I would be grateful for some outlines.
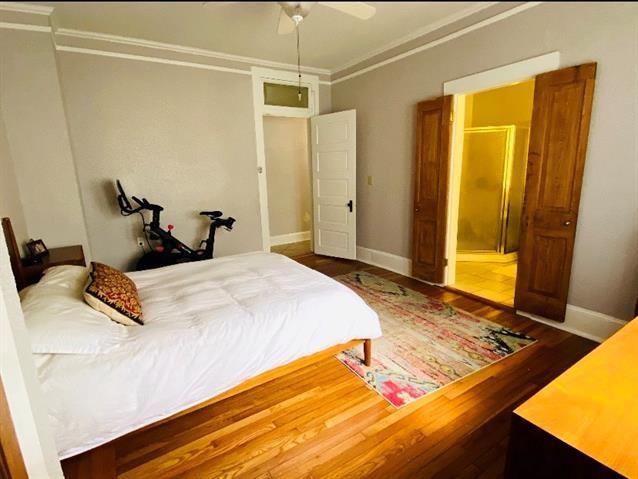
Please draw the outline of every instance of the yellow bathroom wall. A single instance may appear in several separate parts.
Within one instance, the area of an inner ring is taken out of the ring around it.
[[[517,128],[514,137],[513,159],[509,176],[504,176],[505,154],[502,132],[478,132],[471,130],[465,131],[461,183],[461,194],[459,204],[458,251],[494,251],[498,249],[501,227],[506,229],[504,252],[515,252],[518,248],[520,223],[527,159],[529,132],[533,103],[534,81],[530,80],[525,82],[467,95],[465,106],[465,129],[513,125]],[[503,183],[508,177],[510,182],[508,208],[502,210],[500,201]]]
[[[534,79],[523,82],[495,89],[487,90],[466,96],[466,103],[465,126],[470,127],[499,126],[512,124],[529,127],[533,105]]]

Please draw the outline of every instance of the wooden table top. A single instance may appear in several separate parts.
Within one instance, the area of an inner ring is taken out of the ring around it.
[[[628,477],[638,477],[638,319],[630,322],[614,335],[519,407],[514,413],[617,472]]]

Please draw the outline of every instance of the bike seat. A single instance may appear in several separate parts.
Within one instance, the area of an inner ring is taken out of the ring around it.
[[[214,219],[221,217],[223,213],[220,211],[203,211],[199,213],[201,214],[200,215],[208,216],[209,218]]]

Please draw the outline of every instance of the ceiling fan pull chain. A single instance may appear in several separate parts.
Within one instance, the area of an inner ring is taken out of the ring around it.
[[[300,59],[300,47],[299,30],[299,26],[298,23],[295,27],[296,31],[296,35],[297,55],[298,79],[298,101],[301,102],[302,98],[301,86],[301,82]]]

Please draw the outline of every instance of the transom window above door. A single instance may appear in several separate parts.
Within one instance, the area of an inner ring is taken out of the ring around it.
[[[286,107],[303,108],[308,108],[309,102],[309,87],[303,87],[299,88],[297,85],[263,82],[264,102],[265,105]]]

